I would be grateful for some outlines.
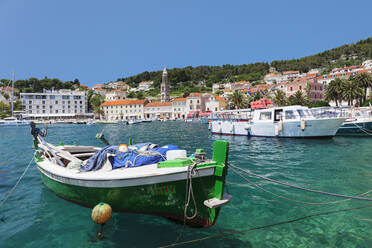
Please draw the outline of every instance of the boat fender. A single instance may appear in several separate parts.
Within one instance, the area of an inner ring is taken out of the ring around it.
[[[217,131],[218,133],[222,133],[222,126],[221,122],[217,123],[219,124]]]
[[[278,125],[279,124],[275,125],[275,131],[274,129],[275,136],[278,136],[279,134],[279,129]]]
[[[305,120],[301,120],[301,130],[304,131],[306,127],[306,121]]]
[[[234,122],[231,122],[231,127],[230,132],[233,133],[234,133],[235,127],[235,126]]]
[[[279,121],[278,126],[278,131],[281,132],[283,131],[283,121]]]
[[[247,123],[244,128],[247,130],[250,130],[251,128],[251,124]]]
[[[212,123],[210,122],[209,122],[208,127],[209,131],[212,127]]]

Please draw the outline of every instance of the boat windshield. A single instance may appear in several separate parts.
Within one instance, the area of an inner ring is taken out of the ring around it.
[[[312,118],[313,116],[312,112],[310,110],[306,109],[298,109],[297,111],[301,119],[302,118]]]
[[[233,112],[215,112],[211,114],[211,119],[230,119],[228,120],[235,119],[250,119],[251,117],[251,112],[249,111],[235,111]]]

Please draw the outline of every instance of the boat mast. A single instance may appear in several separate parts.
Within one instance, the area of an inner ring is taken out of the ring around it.
[[[15,71],[13,68],[12,75],[12,86],[11,101],[11,105],[12,109],[10,110],[12,110],[11,115],[13,118],[13,110],[14,106],[13,106],[14,90],[14,85],[15,75]]]

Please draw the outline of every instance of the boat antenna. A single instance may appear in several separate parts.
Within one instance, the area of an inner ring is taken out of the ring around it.
[[[14,107],[13,103],[14,93],[14,87],[15,73],[15,69],[13,69],[12,74],[12,83],[11,98],[11,115],[13,118],[13,111]]]

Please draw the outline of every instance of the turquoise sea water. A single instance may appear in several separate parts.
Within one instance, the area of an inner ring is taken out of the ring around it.
[[[95,138],[95,134],[105,128],[105,134],[110,143],[117,144],[126,143],[131,136],[135,142],[150,141],[161,145],[172,144],[185,148],[189,154],[197,148],[204,148],[211,158],[213,140],[224,139],[230,141],[230,163],[263,175],[286,182],[315,189],[343,194],[356,195],[372,189],[372,138],[348,138],[338,137],[327,140],[278,139],[216,136],[210,134],[205,124],[176,122],[159,122],[155,123],[143,123],[131,126],[107,125],[50,125],[47,141],[54,143],[62,141],[66,144],[76,142],[81,145],[103,145]],[[105,239],[100,241],[95,238],[99,228],[90,218],[91,210],[60,199],[43,185],[34,163],[6,203],[0,209],[0,247],[157,247],[174,243],[182,227],[159,217],[133,214],[115,213],[104,229]],[[290,223],[233,235],[221,236],[191,244],[186,244],[179,247],[372,247],[372,207],[356,210],[333,213],[305,219]],[[371,204],[371,202],[347,201],[340,204],[321,206],[298,204],[275,197],[249,185],[236,175],[230,171],[227,178],[227,189],[234,199],[227,205],[223,207],[216,225],[206,229],[185,228],[182,241],[184,241],[272,224],[309,215]],[[32,141],[28,127],[1,127],[0,132],[0,201],[16,182],[33,155]],[[332,197],[321,196],[271,184],[262,180],[252,179],[250,180],[275,193],[298,200],[316,202],[326,202],[340,200]],[[372,198],[372,193],[365,196]]]

